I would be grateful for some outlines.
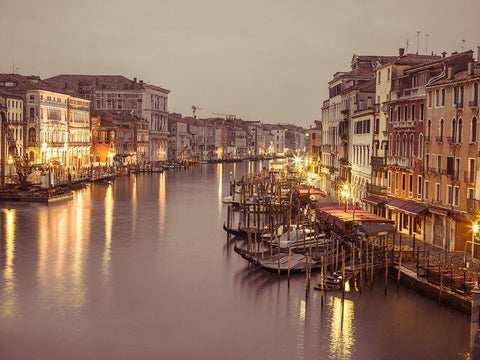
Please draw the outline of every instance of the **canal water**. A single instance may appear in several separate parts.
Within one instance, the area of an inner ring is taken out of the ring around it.
[[[383,279],[379,278],[373,288],[362,292],[348,291],[342,303],[341,293],[329,293],[322,308],[319,292],[312,290],[306,298],[304,275],[293,276],[289,287],[286,279],[252,268],[234,252],[222,228],[226,213],[220,199],[228,193],[229,171],[234,172],[237,179],[248,171],[261,169],[262,163],[244,163],[235,164],[210,164],[191,169],[118,178],[115,182],[94,184],[76,192],[73,201],[50,205],[10,203],[0,203],[0,359],[317,359],[466,359],[469,343],[469,318],[402,287],[397,291],[395,284],[391,282],[387,296],[383,295]],[[318,274],[313,273],[313,283],[318,282]]]

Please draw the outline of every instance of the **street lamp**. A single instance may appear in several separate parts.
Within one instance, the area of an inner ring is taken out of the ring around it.
[[[473,223],[472,228],[472,258],[475,257],[476,252],[475,249],[475,245],[477,245],[476,241],[478,232],[479,232],[480,226],[478,223]]]
[[[345,198],[345,212],[347,212],[348,208],[348,199],[350,196],[349,188],[348,184],[344,184],[341,192],[341,196]]]
[[[14,161],[13,160],[12,156],[10,155],[9,154],[8,163],[9,167],[9,171],[10,183],[13,183],[12,178],[12,166]]]

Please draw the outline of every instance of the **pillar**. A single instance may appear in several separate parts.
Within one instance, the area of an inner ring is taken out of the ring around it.
[[[476,335],[479,329],[480,313],[480,289],[477,285],[476,287],[472,289],[472,299],[471,322],[470,341],[471,355],[472,353],[471,360],[480,359],[480,347],[479,336]]]

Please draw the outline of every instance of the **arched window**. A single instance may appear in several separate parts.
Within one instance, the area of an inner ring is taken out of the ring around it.
[[[396,139],[396,149],[395,156],[400,156],[400,136],[401,135],[397,134]]]
[[[402,144],[402,156],[406,157],[407,155],[407,136],[408,135],[404,134]]]
[[[32,143],[36,142],[36,132],[35,128],[30,128],[28,131],[28,141]]]
[[[35,115],[35,110],[32,106],[29,111],[30,111],[30,118],[33,119]]]
[[[455,142],[456,136],[456,129],[457,131],[456,124],[456,120],[454,117],[452,120],[451,133],[451,137],[453,142]]]
[[[471,129],[471,142],[474,143],[477,141],[477,118],[475,117],[472,118]]]
[[[444,119],[442,119],[444,118],[440,119],[439,132],[440,141],[443,141],[444,131]]]
[[[458,125],[457,138],[457,142],[460,143],[462,142],[462,133],[463,121],[461,117],[458,121]]]
[[[423,158],[424,146],[424,138],[423,134],[421,134],[419,135],[418,152],[418,158],[422,159]]]
[[[414,140],[414,135],[412,134],[410,138],[409,152],[409,156],[411,159],[414,155],[414,144],[415,138]]]

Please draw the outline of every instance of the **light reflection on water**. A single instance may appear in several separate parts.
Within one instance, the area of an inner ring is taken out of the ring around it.
[[[389,288],[388,296],[383,296],[383,281],[361,295],[353,288],[346,292],[343,303],[338,293],[329,293],[322,308],[319,293],[313,290],[305,297],[305,275],[292,276],[289,287],[286,279],[255,270],[233,251],[234,240],[228,243],[221,226],[226,216],[226,208],[221,202],[223,196],[228,194],[229,173],[234,171],[238,180],[249,171],[260,171],[265,163],[208,164],[188,170],[119,178],[112,184],[93,184],[77,192],[73,201],[46,206],[40,205],[10,204],[0,212],[0,359],[29,359],[33,353],[51,359],[116,358],[157,359],[212,358],[225,359],[264,358],[287,359],[360,359],[457,358],[468,349],[469,319],[404,289]],[[313,273],[312,284],[318,282],[318,274]]]
[[[3,289],[2,298],[3,300],[1,310],[2,316],[7,317],[11,317],[15,315],[16,311],[16,305],[17,295],[15,289],[15,273],[14,269],[15,247],[15,237],[16,217],[16,213],[14,209],[5,209],[3,211],[5,219],[5,263],[3,273]]]

